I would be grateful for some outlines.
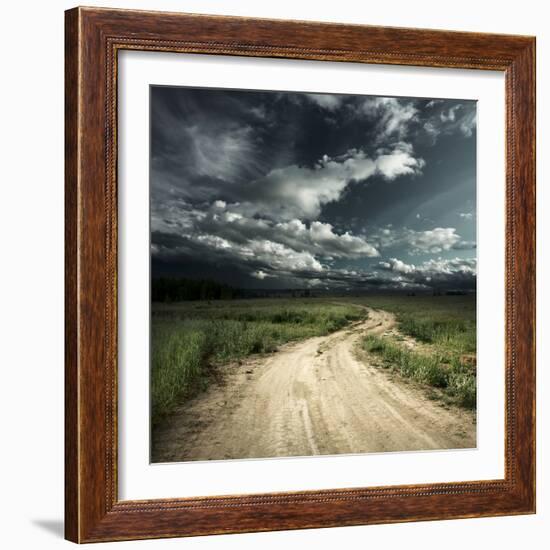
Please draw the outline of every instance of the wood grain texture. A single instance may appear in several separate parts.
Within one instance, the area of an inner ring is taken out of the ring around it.
[[[85,8],[66,11],[66,441],[66,538],[76,542],[86,542],[426,520],[531,513],[535,510],[535,331],[535,41],[532,37],[302,22]],[[117,52],[122,49],[155,50],[174,52],[309,59],[505,71],[506,85],[506,475],[504,479],[471,482],[254,495],[119,502],[117,494],[117,162],[116,126]]]
[[[65,478],[71,481],[65,482],[65,537],[71,540],[78,539],[78,451],[78,289],[77,281],[78,265],[77,251],[78,241],[77,232],[78,216],[77,212],[78,196],[78,84],[78,33],[77,29],[78,15],[76,11],[66,13],[65,42],[65,208]]]

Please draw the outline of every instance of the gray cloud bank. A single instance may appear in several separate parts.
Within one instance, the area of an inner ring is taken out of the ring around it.
[[[423,100],[318,94],[213,91],[181,88],[152,88],[151,171],[151,216],[153,276],[168,274],[215,277],[245,287],[319,287],[339,289],[476,289],[475,238],[464,238],[456,226],[437,224],[427,227],[413,227],[397,217],[391,224],[372,225],[367,217],[346,225],[346,212],[357,206],[354,196],[370,205],[388,190],[387,212],[396,208],[396,189],[404,200],[415,193],[431,163],[435,162],[438,143],[452,153],[452,140],[468,140],[475,136],[475,103],[446,100]],[[453,219],[472,225],[474,216],[456,212]],[[330,208],[340,208],[338,216],[331,217]],[[441,196],[449,191],[442,184]]]

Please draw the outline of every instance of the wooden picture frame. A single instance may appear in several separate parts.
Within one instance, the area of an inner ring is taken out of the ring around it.
[[[65,511],[66,538],[75,543],[368,524],[535,513],[535,41],[534,37],[226,17],[89,8],[75,8],[66,12],[66,166],[65,170],[66,200],[66,391],[65,396],[66,478]],[[469,482],[263,494],[136,501],[120,501],[117,493],[117,53],[125,49],[238,56],[251,56],[398,65],[464,68],[499,71],[505,73],[506,99],[506,409],[505,478]]]

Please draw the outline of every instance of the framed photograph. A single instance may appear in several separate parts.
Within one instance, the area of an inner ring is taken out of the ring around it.
[[[66,12],[66,536],[75,543],[535,513],[535,41],[534,37],[75,7]]]

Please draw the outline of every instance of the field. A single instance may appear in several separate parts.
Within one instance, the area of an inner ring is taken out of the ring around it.
[[[351,304],[347,305],[334,304],[323,300],[291,299],[259,299],[253,300],[204,301],[172,303],[174,304],[154,303],[152,313],[151,395],[153,424],[171,412],[178,401],[205,388],[215,374],[215,367],[231,361],[238,361],[252,354],[270,353],[286,342],[326,335],[366,316],[366,311]]]
[[[216,376],[217,367],[230,362],[239,361],[252,354],[269,354],[285,343],[329,334],[368,316],[365,306],[395,314],[397,330],[384,334],[369,333],[362,336],[361,347],[369,354],[379,359],[379,366],[434,389],[434,396],[467,408],[476,408],[476,365],[475,296],[372,296],[358,298],[260,299],[154,303],[152,313],[152,364],[151,375],[153,424],[170,414],[176,405],[187,397],[198,393],[207,387],[210,380]]]

